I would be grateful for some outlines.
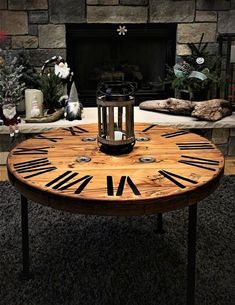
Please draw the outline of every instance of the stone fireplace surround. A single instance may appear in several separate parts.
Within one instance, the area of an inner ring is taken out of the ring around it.
[[[66,58],[66,24],[97,23],[105,23],[124,24],[131,23],[137,24],[144,23],[177,23],[176,48],[177,55],[183,55],[188,53],[187,42],[199,43],[201,35],[204,32],[204,42],[208,42],[211,51],[217,52],[218,47],[217,38],[219,34],[231,33],[235,33],[235,0],[0,0],[0,32],[6,32],[6,38],[0,41],[0,56],[3,55],[8,62],[13,56],[16,56],[21,49],[25,49],[32,64],[36,67],[41,67],[45,60],[55,55],[60,55]],[[234,127],[230,131],[229,145],[232,145],[230,154],[234,155],[235,147]],[[228,129],[217,129],[219,134],[218,136],[223,138],[221,143],[228,143]]]
[[[172,24],[177,24],[176,41],[176,55],[181,55],[188,54],[189,50],[187,46],[188,42],[199,43],[202,33],[204,33],[204,42],[209,42],[209,47],[212,52],[218,52],[218,46],[217,39],[219,34],[230,33],[235,33],[235,0],[118,0],[4,0],[0,0],[0,32],[4,32],[7,35],[4,40],[0,40],[0,51],[8,62],[23,48],[28,54],[31,64],[40,69],[46,60],[55,55],[59,55],[70,60],[67,47],[68,37],[66,30],[72,24],[79,26],[83,24],[115,24],[116,26],[128,24],[156,24],[163,25]]]
[[[0,0],[0,31],[7,34],[5,40],[0,42],[0,46],[7,59],[16,55],[19,50],[23,48],[27,51],[32,64],[37,67],[41,67],[44,61],[55,55],[60,55],[66,58],[66,24],[73,23],[114,23],[118,25],[128,23],[177,23],[177,35],[176,46],[177,54],[180,55],[188,53],[187,43],[190,42],[198,43],[203,32],[204,34],[204,41],[209,42],[211,50],[217,51],[217,36],[221,33],[235,33],[235,0],[126,0],[19,0]]]

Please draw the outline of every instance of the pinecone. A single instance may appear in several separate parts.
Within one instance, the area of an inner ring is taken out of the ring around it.
[[[190,65],[191,64],[189,64],[185,62],[181,65],[181,66],[180,70],[185,74],[187,75],[191,73],[192,69]]]

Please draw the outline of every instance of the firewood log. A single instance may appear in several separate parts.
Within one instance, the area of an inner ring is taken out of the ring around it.
[[[221,99],[213,99],[211,100],[206,101],[195,103],[197,102],[192,103],[194,104],[194,109],[191,114],[192,117],[195,117],[201,120],[216,121],[221,119],[224,117],[232,114],[232,110],[231,103],[228,101]]]
[[[230,102],[222,99],[214,99],[203,101],[192,101],[173,98],[169,98],[164,100],[152,100],[143,102],[139,105],[140,109],[147,110],[166,112],[173,114],[190,115],[197,118],[201,120],[216,121],[221,119],[224,117],[232,114],[232,108]]]
[[[190,115],[193,109],[193,106],[191,101],[173,98],[167,98],[169,99],[161,100],[155,100],[145,101],[143,102],[139,105],[140,109],[147,110],[163,111],[168,112],[174,114],[185,114]]]

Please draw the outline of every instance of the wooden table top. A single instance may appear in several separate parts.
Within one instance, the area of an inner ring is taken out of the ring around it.
[[[48,206],[76,213],[104,215],[146,215],[178,209],[195,203],[203,199],[216,189],[223,174],[224,160],[222,153],[208,140],[198,135],[183,130],[155,125],[136,123],[135,128],[136,145],[131,153],[118,156],[112,156],[101,152],[97,143],[97,124],[80,125],[71,128],[65,128],[38,135],[19,144],[9,153],[7,164],[9,179],[19,192],[29,199]]]

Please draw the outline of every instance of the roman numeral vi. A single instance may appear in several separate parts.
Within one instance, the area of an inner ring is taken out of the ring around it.
[[[131,189],[133,193],[133,194],[137,195],[141,195],[141,194],[136,186],[132,180],[129,176],[121,176],[117,190],[116,195],[117,196],[122,196],[126,181],[127,183]],[[113,178],[112,176],[107,176],[107,192],[108,196],[114,196]]]

